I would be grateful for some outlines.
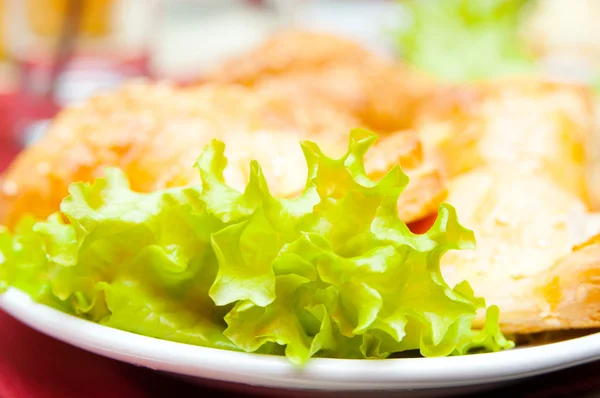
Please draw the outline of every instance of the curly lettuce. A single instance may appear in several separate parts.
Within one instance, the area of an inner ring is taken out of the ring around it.
[[[450,81],[467,81],[480,80],[500,76],[527,74],[535,70],[535,61],[527,51],[519,36],[520,23],[527,0],[401,0],[400,3],[407,15],[408,23],[396,31],[394,36],[401,54],[407,62],[442,79]]]
[[[304,364],[310,357],[357,358],[385,358],[402,351],[417,350],[427,357],[464,354],[476,349],[495,351],[512,347],[498,329],[498,308],[489,307],[486,327],[477,331],[470,326],[478,310],[485,308],[485,300],[475,297],[467,282],[450,288],[441,275],[439,261],[445,251],[474,248],[474,233],[459,224],[454,208],[442,203],[436,223],[425,235],[413,234],[397,216],[397,201],[409,180],[397,165],[378,181],[371,180],[364,171],[363,157],[377,136],[360,129],[352,131],[347,153],[339,159],[327,158],[314,142],[301,143],[309,170],[305,189],[295,198],[272,197],[259,163],[251,162],[249,182],[242,193],[227,185],[222,175],[227,163],[224,144],[215,140],[206,148],[196,163],[202,184],[142,194],[130,190],[126,176],[119,169],[106,169],[105,176],[92,184],[74,183],[59,212],[41,223],[26,217],[12,235],[6,230],[0,232],[0,279],[6,285],[21,289],[38,301],[83,318],[134,333],[189,344],[258,353],[283,354],[294,364]]]

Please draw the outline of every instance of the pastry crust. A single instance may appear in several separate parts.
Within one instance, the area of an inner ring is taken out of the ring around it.
[[[380,133],[394,132],[411,126],[422,104],[435,88],[432,80],[406,66],[369,52],[351,41],[323,33],[300,31],[289,31],[280,33],[252,51],[226,63],[207,75],[204,80],[211,82],[241,85],[284,93],[291,98],[312,98],[322,100],[342,112],[348,113],[357,118],[362,126]]]
[[[590,205],[587,168],[593,153],[586,153],[587,149],[593,147],[594,137],[594,117],[592,101],[588,92],[583,87],[542,81],[533,79],[501,80],[478,85],[443,88],[426,103],[416,123],[428,147],[436,149],[441,156],[443,167],[450,178],[477,168],[492,165],[501,167],[509,165],[550,176],[557,184],[576,195]]]
[[[22,153],[0,179],[0,223],[13,226],[24,213],[31,213],[38,217],[45,217],[58,210],[60,202],[67,194],[67,186],[74,181],[90,181],[101,175],[105,166],[118,166],[126,172],[134,190],[144,192],[199,182],[198,173],[192,166],[203,148],[214,138],[224,141],[229,162],[225,177],[229,184],[239,189],[244,187],[249,175],[249,161],[255,159],[259,161],[274,194],[282,196],[293,196],[304,187],[307,172],[299,141],[306,139],[316,141],[329,156],[341,156],[347,148],[349,131],[360,124],[350,115],[339,112],[314,99],[288,101],[286,97],[275,93],[235,86],[208,85],[180,90],[164,84],[136,83],[115,92],[99,96],[78,107],[65,110],[58,117],[42,140]],[[439,169],[425,159],[419,139],[415,133],[403,132],[388,137],[367,153],[367,171],[376,176],[399,162],[412,181],[399,205],[401,217],[408,223],[434,210],[444,196],[445,188]]]
[[[532,279],[530,289],[532,300],[537,300],[537,306],[513,314],[509,317],[503,318],[501,326],[507,332],[513,332],[522,334],[563,329],[583,329],[598,328],[600,324],[600,234],[583,243],[574,247],[572,252],[561,258],[546,272],[538,274]]]
[[[429,111],[423,114],[418,128],[427,147],[437,150],[449,178],[448,202],[456,207],[462,223],[475,231],[478,247],[472,252],[449,252],[442,260],[443,273],[451,285],[467,279],[477,294],[486,298],[488,304],[497,304],[501,310],[500,323],[504,332],[525,333],[562,329],[600,327],[600,296],[598,292],[600,269],[600,250],[597,239],[584,247],[572,248],[600,231],[600,225],[589,212],[591,205],[587,168],[586,149],[594,140],[594,125],[592,108],[589,96],[581,87],[519,79],[442,90],[429,104]],[[483,313],[475,324],[483,325]]]

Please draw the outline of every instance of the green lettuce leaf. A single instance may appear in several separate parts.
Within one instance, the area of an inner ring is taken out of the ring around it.
[[[451,81],[466,81],[479,80],[499,76],[526,74],[534,70],[535,64],[533,58],[527,51],[519,37],[520,23],[527,0],[402,0],[400,3],[407,15],[407,24],[398,29],[394,35],[402,57],[409,63],[440,78]]]
[[[41,302],[80,317],[131,332],[184,343],[250,352],[286,355],[292,363],[302,364],[314,356],[342,358],[385,358],[402,351],[419,350],[423,356],[461,355],[475,350],[499,350],[513,346],[499,332],[497,307],[490,307],[485,328],[473,331],[471,324],[478,310],[486,307],[483,299],[475,297],[466,281],[452,288],[445,283],[438,264],[445,251],[474,248],[474,234],[460,225],[453,207],[442,203],[435,225],[425,234],[415,235],[397,218],[397,200],[409,181],[397,165],[379,181],[372,181],[365,173],[363,157],[377,136],[360,129],[352,131],[347,154],[337,160],[325,156],[313,142],[302,142],[308,169],[306,188],[295,198],[273,198],[259,164],[251,162],[249,183],[243,193],[232,189],[222,178],[227,163],[224,144],[214,140],[204,151],[196,163],[202,184],[145,194],[132,192],[122,171],[107,168],[105,176],[92,184],[72,183],[69,196],[62,202],[61,212],[40,223],[26,217],[13,234],[0,230],[0,279],[4,285],[19,288]]]

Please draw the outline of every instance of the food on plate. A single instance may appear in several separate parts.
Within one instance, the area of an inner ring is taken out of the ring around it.
[[[339,111],[350,114],[357,118],[361,125],[378,133],[394,132],[411,126],[421,104],[435,87],[430,79],[402,64],[369,52],[351,41],[322,33],[299,31],[288,31],[275,36],[256,49],[221,65],[205,77],[206,81],[224,84],[234,84],[286,94],[291,98],[312,98],[324,101]]]
[[[328,35],[288,31],[207,75],[202,84],[182,89],[159,83],[135,83],[62,112],[43,139],[23,153],[0,179],[0,222],[8,227],[0,237],[0,280],[62,310],[129,331],[182,342],[260,353],[284,353],[297,364],[314,355],[354,358],[382,357],[417,348],[426,356],[464,353],[472,349],[496,350],[512,346],[499,332],[519,335],[560,330],[600,328],[600,222],[598,190],[599,140],[590,92],[582,87],[527,77],[448,85],[427,80],[404,66],[371,53],[348,41]],[[514,22],[494,6],[479,8],[467,0],[461,12],[478,22],[480,17],[501,31]],[[449,250],[472,248],[471,232],[459,225],[453,208],[478,241],[475,250]],[[377,136],[355,129],[348,148],[348,131],[357,126],[369,127]],[[206,148],[194,171],[193,165],[202,148]],[[226,143],[228,162],[221,154]]]
[[[441,105],[432,105],[431,111],[425,114],[420,129],[425,145],[434,146],[441,151],[441,159],[449,178],[447,202],[455,206],[463,224],[475,231],[477,249],[470,252],[450,252],[442,260],[442,270],[451,284],[468,279],[476,294],[499,306],[501,329],[506,332],[527,333],[559,329],[600,327],[600,247],[594,235],[600,233],[600,216],[591,214],[592,204],[589,187],[595,182],[588,181],[587,159],[592,156],[596,132],[589,93],[581,87],[519,79],[459,88],[441,94]],[[450,106],[452,102],[458,103],[457,110]]]
[[[327,157],[316,144],[306,141],[302,145],[308,171],[305,188],[296,198],[286,199],[273,196],[259,163],[251,161],[249,182],[241,192],[225,183],[224,173],[227,162],[222,141],[212,140],[195,164],[202,184],[143,193],[132,192],[123,171],[108,168],[104,177],[91,184],[72,183],[69,196],[61,203],[61,212],[40,223],[26,217],[12,237],[7,230],[0,234],[1,280],[32,295],[37,300],[73,314],[107,325],[136,333],[186,343],[249,352],[283,354],[294,363],[301,364],[313,356],[352,358],[384,358],[399,352],[418,349],[425,356],[441,356],[481,349],[494,351],[513,346],[499,331],[497,307],[488,307],[486,325],[477,331],[471,326],[477,310],[485,310],[485,300],[475,297],[466,281],[452,288],[445,283],[439,268],[440,257],[448,250],[473,248],[473,233],[461,226],[452,207],[442,204],[435,225],[425,234],[413,234],[398,217],[397,202],[409,180],[397,164],[376,182],[366,174],[363,158],[377,136],[363,130],[353,130],[346,154],[338,158]]]
[[[199,181],[198,175],[191,168],[200,150],[214,137],[227,142],[230,154],[225,178],[233,187],[242,188],[248,180],[250,159],[260,160],[275,195],[292,196],[302,189],[307,174],[298,141],[311,138],[333,155],[342,155],[345,150],[348,130],[361,124],[350,115],[340,112],[313,98],[289,101],[285,95],[232,86],[204,86],[180,89],[161,84],[139,83],[130,85],[118,91],[96,97],[81,106],[70,108],[60,114],[46,135],[37,143],[23,152],[0,178],[0,223],[12,227],[26,212],[41,218],[57,211],[70,183],[80,181],[87,182],[101,176],[105,167],[114,166],[124,169],[134,190],[144,192],[189,184]],[[367,159],[367,170],[375,176],[399,162],[413,181],[399,206],[402,219],[407,222],[433,213],[445,194],[445,186],[439,170],[424,154],[419,138],[413,133],[407,132],[387,136],[374,146]]]

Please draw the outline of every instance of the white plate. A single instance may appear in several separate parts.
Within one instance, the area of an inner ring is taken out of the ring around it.
[[[436,389],[438,393],[451,392],[446,388],[474,386],[480,389],[491,383],[506,382],[552,371],[600,359],[600,333],[548,345],[509,350],[502,352],[458,357],[370,360],[313,359],[302,369],[295,368],[282,357],[241,353],[188,345],[151,338],[122,331],[83,320],[33,302],[27,295],[12,288],[0,297],[0,305],[5,311],[26,324],[48,335],[91,352],[125,362],[190,378],[282,389],[313,390],[306,395],[313,396],[314,390],[329,391],[398,391]]]

